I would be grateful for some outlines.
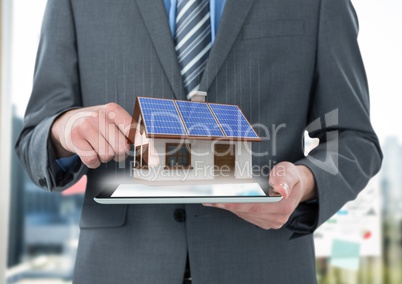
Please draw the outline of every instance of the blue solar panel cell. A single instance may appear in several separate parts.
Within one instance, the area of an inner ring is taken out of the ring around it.
[[[188,133],[192,136],[220,137],[224,137],[224,134],[221,130],[217,122],[213,116],[210,109],[206,103],[191,102],[185,101],[175,101],[178,107],[188,131]]]
[[[140,97],[139,101],[147,133],[152,135],[157,134],[162,135],[181,136],[216,137],[251,138],[259,138],[251,126],[238,107],[234,105],[210,104],[201,102],[179,101]]]
[[[150,134],[173,135],[187,135],[181,119],[178,113],[174,103],[172,100],[159,99],[147,98],[139,98],[141,108],[147,133]]]
[[[238,107],[234,105],[210,104],[210,106],[218,120],[221,126],[225,132],[228,137],[247,138],[258,138],[258,136],[253,129]]]

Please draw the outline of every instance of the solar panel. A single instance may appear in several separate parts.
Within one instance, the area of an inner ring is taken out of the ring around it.
[[[206,103],[191,102],[185,101],[175,101],[183,118],[185,124],[187,128],[188,132],[191,136],[221,137],[225,136],[211,112],[211,111]]]
[[[176,135],[187,135],[181,119],[178,113],[174,103],[172,100],[161,99],[145,98],[139,98],[139,101],[142,111],[145,127],[148,134]]]
[[[259,138],[255,132],[243,114],[237,106],[233,105],[210,104],[210,106],[218,120],[225,133],[229,137],[255,138]]]

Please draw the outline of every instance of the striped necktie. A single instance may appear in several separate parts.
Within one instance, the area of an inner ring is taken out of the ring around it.
[[[211,38],[211,32],[209,0],[178,0],[177,5],[176,24],[175,45],[184,85],[187,93],[198,90],[203,71],[205,70],[207,59],[212,45]]]

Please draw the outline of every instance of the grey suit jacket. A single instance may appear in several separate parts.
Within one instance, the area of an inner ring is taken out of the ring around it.
[[[227,0],[216,39],[211,51],[200,89],[208,92],[208,101],[239,105],[252,123],[261,125],[256,128],[264,142],[253,144],[255,155],[252,162],[263,169],[257,174],[264,179],[275,162],[289,161],[309,167],[314,175],[318,190],[318,204],[300,204],[283,229],[265,231],[226,211],[195,205],[97,205],[92,199],[101,189],[104,181],[122,177],[130,178],[128,169],[111,162],[95,170],[88,170],[79,162],[66,173],[57,166],[49,136],[50,125],[59,114],[69,109],[116,102],[132,113],[136,96],[186,99],[164,5],[162,0],[49,0],[44,18],[31,98],[26,112],[24,128],[16,146],[18,154],[33,181],[48,191],[60,191],[70,186],[86,173],[88,182],[80,225],[81,232],[75,272],[75,283],[181,283],[188,252],[194,283],[315,283],[315,262],[312,232],[348,201],[354,199],[380,167],[382,157],[378,141],[369,121],[369,99],[365,73],[357,42],[358,24],[354,10],[349,0]],[[307,158],[303,154],[303,133],[308,126],[311,136],[319,138],[321,143]],[[173,217],[177,209],[185,209],[186,219],[178,221]]]

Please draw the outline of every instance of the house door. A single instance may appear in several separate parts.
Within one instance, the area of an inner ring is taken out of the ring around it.
[[[215,177],[234,177],[235,169],[235,145],[229,144],[215,144],[214,160],[215,170]]]

